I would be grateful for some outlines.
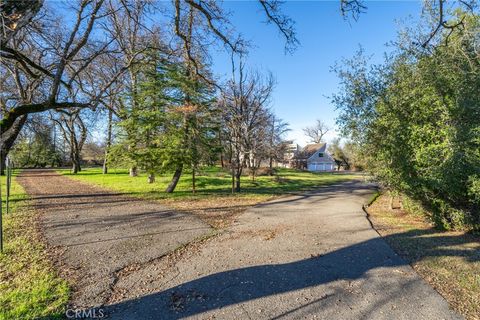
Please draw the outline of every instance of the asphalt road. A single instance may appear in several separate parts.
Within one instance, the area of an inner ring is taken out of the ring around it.
[[[220,236],[208,241],[202,246],[182,256],[172,265],[161,259],[144,264],[140,269],[124,275],[116,281],[115,290],[125,293],[119,301],[112,301],[106,310],[111,319],[302,319],[461,319],[438,293],[418,276],[409,265],[393,252],[371,227],[362,209],[362,204],[372,195],[372,187],[357,181],[320,188],[316,191],[273,201],[254,207],[243,214],[233,226]]]
[[[71,303],[74,308],[87,308],[100,306],[110,301],[116,283],[121,275],[149,262],[164,256],[179,247],[211,232],[211,227],[193,215],[176,212],[156,202],[145,201],[110,192],[69,179],[51,170],[26,170],[21,173],[17,180],[32,198],[34,206],[39,212],[39,224],[54,259],[62,274],[75,282]]]

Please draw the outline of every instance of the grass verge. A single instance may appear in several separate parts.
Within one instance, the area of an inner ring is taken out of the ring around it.
[[[70,170],[59,170],[59,172],[73,179],[102,187],[106,189],[121,192],[133,196],[154,200],[159,200],[163,203],[178,210],[190,212],[198,215],[209,224],[215,228],[224,228],[232,222],[236,216],[247,208],[257,204],[285,194],[307,190],[323,185],[337,183],[354,179],[362,179],[361,175],[326,173],[314,173],[288,169],[279,169],[276,176],[258,176],[254,181],[248,176],[242,177],[242,192],[231,194],[231,178],[228,172],[218,167],[210,167],[198,172],[196,182],[197,190],[194,195],[191,190],[192,182],[191,174],[185,173],[181,178],[174,193],[169,194],[164,191],[173,175],[167,174],[157,176],[155,183],[149,184],[145,173],[135,177],[130,177],[126,169],[111,169],[109,174],[102,174],[101,168],[87,168],[75,175],[70,174]]]
[[[390,209],[390,198],[386,195],[382,195],[367,208],[372,224],[396,252],[412,265],[412,267],[448,301],[452,308],[471,320],[480,320],[480,237],[465,232],[449,231],[441,231],[434,229],[433,225],[426,220],[424,215],[417,212],[408,212],[399,206],[395,209]]]
[[[3,203],[4,251],[0,256],[0,319],[63,319],[64,309],[69,297],[69,288],[66,282],[58,277],[51,264],[36,228],[36,214],[29,204],[28,198],[20,185],[13,178],[11,191],[10,212],[7,216],[5,212],[5,203]],[[5,195],[5,177],[0,177],[2,186],[2,195]]]

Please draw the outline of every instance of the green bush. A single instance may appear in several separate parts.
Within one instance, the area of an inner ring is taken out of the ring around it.
[[[465,29],[449,36],[449,46],[440,46],[429,52],[417,52],[400,49],[385,65],[370,67],[361,54],[343,65],[339,72],[344,90],[333,99],[341,112],[339,123],[363,153],[369,169],[387,189],[396,191],[420,202],[431,214],[432,219],[438,227],[445,229],[477,229],[480,222],[480,66],[479,46],[476,37],[480,32],[480,20],[478,16],[458,13],[465,25]]]

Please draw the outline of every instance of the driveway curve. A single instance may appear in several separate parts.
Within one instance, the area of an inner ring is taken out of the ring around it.
[[[372,194],[372,186],[356,181],[318,188],[318,190],[272,201],[257,206],[247,211],[222,235],[208,241],[198,250],[182,256],[173,267],[167,268],[162,260],[153,261],[136,272],[123,276],[116,284],[116,289],[126,293],[123,299],[112,303],[106,310],[112,319],[366,319],[461,319],[438,293],[418,276],[409,265],[402,260],[371,227],[361,207]]]

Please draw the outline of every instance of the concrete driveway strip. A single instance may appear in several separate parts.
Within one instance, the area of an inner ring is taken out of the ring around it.
[[[209,241],[199,250],[180,259],[173,268],[166,270],[162,260],[152,261],[136,272],[124,276],[116,283],[116,288],[125,292],[127,298],[106,307],[111,319],[391,319],[459,319],[463,318],[450,309],[446,301],[414,272],[412,268],[393,252],[371,227],[362,210],[362,205],[372,193],[372,187],[358,182],[350,182],[321,188],[316,191],[268,202],[250,209],[224,234]]]
[[[57,249],[59,263],[64,271],[73,274],[76,279],[76,286],[73,293],[72,302],[76,307],[85,308],[102,305],[108,301],[119,272],[126,269],[132,269],[163,256],[176,248],[210,232],[212,228],[194,216],[174,211],[157,203],[132,198],[74,181],[51,170],[26,170],[16,179],[32,198],[36,210],[40,211],[40,226],[49,246]]]

